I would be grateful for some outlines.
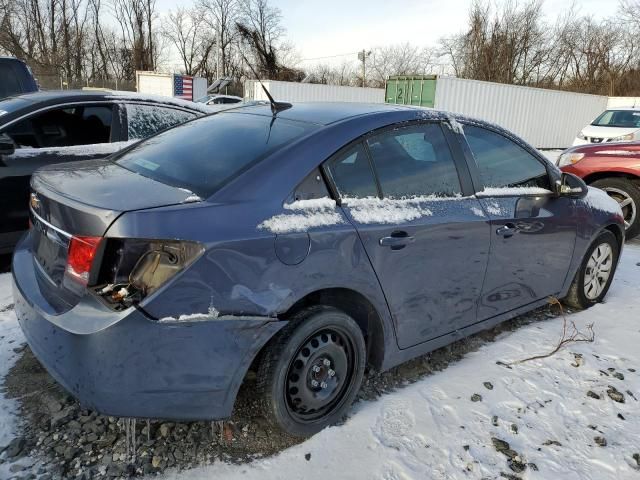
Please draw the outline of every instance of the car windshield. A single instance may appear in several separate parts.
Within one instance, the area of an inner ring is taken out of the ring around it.
[[[185,188],[204,198],[208,197],[233,178],[283,145],[316,128],[317,125],[267,116],[234,112],[227,112],[204,117],[188,122],[159,134],[138,144],[133,148],[115,157],[114,161],[121,166],[147,177],[176,187]]]
[[[640,128],[640,110],[607,110],[594,120],[592,125],[597,126],[631,128]]]

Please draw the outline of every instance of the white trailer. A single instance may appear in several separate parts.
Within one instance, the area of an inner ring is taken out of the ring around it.
[[[540,148],[564,148],[570,146],[577,133],[607,108],[608,97],[545,89],[509,85],[450,77],[439,77],[436,86],[434,108],[445,110],[470,116],[495,123],[517,134],[534,146]]]
[[[384,103],[385,99],[384,89],[328,85],[278,81],[268,80],[261,80],[265,87],[275,100],[289,102],[349,102],[372,103]],[[245,83],[244,94],[244,100],[268,100],[258,80],[247,80]]]
[[[170,97],[178,97],[177,92],[175,92],[175,76],[183,76],[179,74],[160,73],[144,71],[136,71],[136,86],[137,92],[141,93],[165,96]],[[191,100],[196,100],[207,95],[207,80],[202,77],[190,77],[192,80],[192,96]]]

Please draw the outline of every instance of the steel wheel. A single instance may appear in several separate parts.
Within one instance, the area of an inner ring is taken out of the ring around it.
[[[618,202],[622,210],[623,214],[625,229],[629,229],[635,222],[637,213],[637,207],[633,199],[629,193],[621,189],[613,187],[604,187],[603,190],[611,197]]]
[[[600,243],[593,251],[587,263],[584,278],[584,294],[589,300],[594,300],[600,296],[608,282],[612,270],[614,258],[611,246],[607,243]]]
[[[312,335],[298,350],[288,369],[285,396],[289,413],[299,422],[310,422],[330,414],[334,409],[340,405],[349,384],[353,376],[354,352],[352,343],[347,333],[338,328],[329,328],[320,331]]]

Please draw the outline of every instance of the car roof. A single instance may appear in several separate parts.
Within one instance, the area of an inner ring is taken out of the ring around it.
[[[445,118],[446,113],[435,110],[409,106],[384,103],[327,102],[297,102],[292,104],[290,108],[278,112],[276,117],[290,120],[323,125],[327,125],[358,116],[387,112],[408,111],[414,112],[417,110],[428,111],[430,117]],[[245,106],[232,111],[239,113],[249,113],[272,116],[272,112],[269,103],[263,103],[256,105]]]
[[[628,110],[640,110],[640,106],[636,107],[637,106],[625,106],[623,107],[613,107],[605,109],[608,111],[612,111],[621,110],[619,111]]]
[[[138,102],[146,102],[178,107],[206,113],[212,113],[211,108],[196,103],[166,96],[142,94],[134,92],[103,90],[48,90],[18,95],[10,98],[17,98],[34,104],[39,103],[49,104],[59,102],[79,102],[113,100],[124,100]]]

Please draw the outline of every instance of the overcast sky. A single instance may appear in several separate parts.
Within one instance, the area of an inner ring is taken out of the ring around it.
[[[309,59],[355,52],[364,48],[408,42],[422,46],[435,45],[439,38],[461,31],[465,26],[471,0],[325,0],[321,1],[287,0],[270,0],[271,4],[281,9],[288,40],[295,45],[301,59]],[[575,0],[576,5],[581,13],[599,18],[616,15],[618,0]],[[552,22],[562,12],[567,10],[574,0],[546,0],[544,10],[548,21]],[[302,62],[300,66],[316,63],[332,63],[357,58],[353,54],[348,56]],[[162,14],[175,6],[175,0],[158,0],[157,7]]]

